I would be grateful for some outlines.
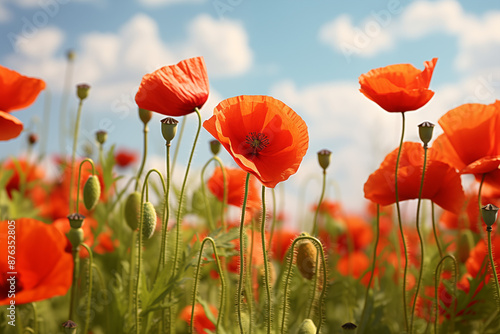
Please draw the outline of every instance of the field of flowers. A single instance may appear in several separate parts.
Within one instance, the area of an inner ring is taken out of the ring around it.
[[[285,103],[269,96],[243,95],[220,101],[210,118],[203,123],[200,112],[209,95],[209,82],[203,57],[195,57],[144,75],[135,98],[138,108],[137,123],[143,125],[144,143],[139,169],[133,171],[129,165],[139,157],[126,151],[116,152],[105,131],[96,130],[95,137],[99,150],[95,157],[77,156],[80,122],[85,116],[85,101],[92,98],[92,87],[84,83],[75,87],[79,103],[75,120],[71,155],[48,158],[38,149],[39,134],[27,133],[12,111],[28,108],[45,88],[45,82],[0,66],[0,141],[26,136],[29,147],[27,153],[0,161],[0,333],[360,333],[500,333],[500,289],[499,285],[500,243],[496,220],[500,197],[500,100],[492,104],[464,104],[443,114],[438,123],[444,133],[433,138],[434,124],[424,121],[418,126],[421,142],[405,142],[405,112],[416,112],[435,95],[429,88],[437,58],[425,62],[423,71],[408,64],[390,65],[359,76],[360,93],[380,106],[388,117],[401,117],[401,139],[364,183],[364,194],[371,204],[355,213],[347,213],[340,202],[326,196],[331,152],[325,149],[318,152],[317,174],[322,176],[322,189],[316,204],[300,224],[302,229],[284,224],[282,212],[277,212],[274,188],[297,172],[307,151],[311,134],[302,118]],[[149,127],[159,129],[150,125],[153,112],[165,115],[160,125],[165,144],[165,164],[162,170],[146,170]],[[194,140],[185,150],[191,151],[182,180],[171,179],[186,116],[199,119]],[[213,155],[200,171],[191,167],[196,146],[209,147]],[[57,178],[47,177],[40,161],[50,158],[58,168]],[[239,168],[228,168],[218,155],[221,149],[226,150]],[[208,145],[197,143],[200,131],[207,131],[215,138]],[[415,199],[411,214],[402,214],[401,202]],[[227,213],[230,206],[242,212],[236,221]]]

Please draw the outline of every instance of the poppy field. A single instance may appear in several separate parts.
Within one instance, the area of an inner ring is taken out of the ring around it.
[[[0,140],[9,141],[19,136],[27,138],[28,152],[0,161],[0,333],[294,333],[500,333],[500,236],[497,231],[497,212],[500,205],[500,101],[490,104],[469,103],[444,112],[436,125],[422,119],[420,124],[406,124],[406,112],[416,113],[434,97],[431,82],[438,58],[423,62],[423,70],[408,64],[391,64],[359,75],[359,94],[376,103],[387,117],[400,118],[401,139],[366,179],[363,190],[366,204],[354,213],[347,212],[340,201],[328,197],[328,167],[337,162],[327,147],[317,153],[317,175],[321,175],[322,187],[299,227],[285,223],[284,215],[294,213],[277,211],[275,190],[297,173],[307,153],[311,134],[302,116],[284,101],[265,95],[241,95],[223,99],[212,111],[203,108],[211,91],[204,58],[195,56],[144,75],[135,96],[137,115],[134,120],[143,130],[143,148],[141,152],[116,151],[103,130],[96,129],[97,154],[85,156],[78,154],[80,122],[86,117],[85,102],[92,98],[92,82],[69,88],[78,99],[70,154],[46,158],[38,148],[39,134],[28,133],[12,111],[26,112],[46,87],[43,78],[29,77],[0,65]],[[165,143],[164,168],[148,170],[148,132],[160,130]],[[173,178],[178,150],[190,152],[181,178]],[[201,168],[192,168],[196,150],[210,149],[211,157]],[[187,118],[198,120],[193,139],[182,137]],[[57,176],[48,176],[40,163],[49,158],[58,170]],[[420,142],[405,141],[405,132],[411,127],[419,132]],[[198,143],[201,130],[213,136],[211,143]],[[150,124],[154,112],[164,116],[160,124]],[[232,161],[223,161],[218,153],[226,150]],[[204,123],[200,113],[211,115]],[[443,133],[433,136],[437,126]]]

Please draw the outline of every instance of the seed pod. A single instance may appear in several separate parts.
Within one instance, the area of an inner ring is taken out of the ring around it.
[[[298,332],[298,334],[311,334],[316,333],[317,329],[314,323],[311,319],[305,319],[300,326]]]
[[[304,278],[311,280],[314,276],[316,272],[316,265],[317,249],[311,240],[306,239],[298,245],[296,264],[299,271]]]
[[[101,191],[100,183],[96,175],[91,175],[87,180],[84,186],[83,192],[83,196],[84,204],[87,210],[92,210],[97,204],[100,197]]]
[[[145,202],[143,205],[143,226],[142,228],[143,232],[143,236],[146,240],[147,239],[151,238],[154,233],[156,226],[157,218],[155,209],[151,202]]]
[[[139,223],[140,208],[141,196],[139,192],[135,191],[128,196],[125,205],[125,218],[127,225],[134,231],[138,229]]]
[[[78,248],[82,243],[84,239],[84,233],[82,228],[71,228],[67,235],[73,247],[73,249],[78,249]]]

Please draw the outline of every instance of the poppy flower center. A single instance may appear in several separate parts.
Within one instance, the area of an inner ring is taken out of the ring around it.
[[[251,132],[250,134],[246,136],[246,140],[245,143],[247,143],[250,147],[252,151],[251,154],[256,155],[266,147],[269,145],[269,140],[267,136],[265,134],[261,133]]]

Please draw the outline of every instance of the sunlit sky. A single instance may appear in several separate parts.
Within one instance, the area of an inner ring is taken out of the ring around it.
[[[424,61],[439,57],[430,88],[437,93],[423,109],[407,114],[407,140],[417,140],[417,125],[426,120],[436,123],[439,117],[448,110],[467,102],[491,103],[500,96],[500,3],[494,0],[473,2],[450,0],[428,1],[337,1],[173,0],[137,0],[133,1],[91,0],[1,0],[0,5],[0,63],[23,74],[44,79],[51,94],[50,122],[42,123],[46,92],[28,109],[15,112],[15,116],[23,121],[26,129],[40,133],[42,128],[49,128],[48,151],[53,154],[60,150],[59,121],[67,50],[72,49],[76,52],[67,121],[74,120],[77,102],[73,86],[78,83],[89,83],[92,88],[83,110],[81,144],[101,128],[109,131],[108,144],[140,151],[142,147],[142,128],[133,99],[142,76],[162,66],[173,64],[187,57],[204,56],[210,81],[210,97],[202,112],[204,120],[210,117],[214,106],[224,98],[255,94],[270,95],[283,101],[303,117],[309,127],[310,148],[299,171],[286,185],[288,194],[303,188],[305,180],[313,174],[321,174],[315,158],[318,150],[328,147],[333,153],[328,179],[336,182],[346,207],[354,210],[364,206],[362,185],[387,154],[397,146],[401,128],[401,115],[387,113],[359,93],[358,76],[373,68],[399,63],[410,63],[422,70]],[[151,165],[162,165],[164,145],[159,129],[159,114],[150,123],[150,143]],[[0,159],[26,151],[26,132],[16,139],[0,143]],[[209,157],[207,142],[213,138],[203,130],[195,158],[195,168],[200,168]],[[194,135],[195,116],[191,114],[183,146],[186,152]],[[307,192],[308,201],[315,201],[318,195],[313,185]],[[179,157],[180,164],[186,164],[187,152]],[[73,140],[67,135],[65,145],[70,148]],[[224,153],[224,161],[231,166],[231,158]],[[329,197],[340,195],[331,189]]]

